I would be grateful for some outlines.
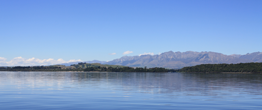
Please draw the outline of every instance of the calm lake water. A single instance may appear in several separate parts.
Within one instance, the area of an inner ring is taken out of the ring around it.
[[[171,109],[196,109],[219,110],[223,109],[228,110],[233,109],[242,110],[256,110],[262,110],[262,74],[216,74],[194,73],[112,73],[102,72],[98,73],[76,72],[0,72],[0,110],[66,110],[83,110],[92,109],[125,110],[130,109],[135,110],[139,109],[144,110],[152,110],[156,109],[160,110]]]

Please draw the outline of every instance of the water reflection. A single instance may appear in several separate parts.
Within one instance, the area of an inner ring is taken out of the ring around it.
[[[9,85],[16,88],[21,89],[27,88],[36,89],[47,89],[62,90],[70,88],[70,89],[89,88],[95,88],[106,89],[137,92],[153,94],[185,95],[201,96],[202,95],[208,96],[225,95],[231,94],[232,92],[240,94],[245,94],[262,95],[262,74],[216,74],[194,73],[110,73],[104,72],[98,73],[76,72],[0,72],[0,88],[5,87]]]

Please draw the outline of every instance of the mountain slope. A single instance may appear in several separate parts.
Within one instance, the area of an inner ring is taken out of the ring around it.
[[[257,62],[262,62],[262,54],[261,52],[257,52],[249,54],[243,55],[225,55],[220,53],[212,52],[195,52],[191,51],[183,52],[176,52],[168,51],[170,52],[165,52],[159,55],[151,55],[131,56],[126,56],[107,62],[107,64],[117,65],[121,65],[135,67],[145,67],[143,66],[151,67],[155,67],[176,68],[181,68],[187,66],[194,66],[200,64],[209,64],[230,63],[236,63]]]

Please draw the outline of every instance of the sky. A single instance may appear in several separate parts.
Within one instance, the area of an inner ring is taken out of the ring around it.
[[[0,45],[1,49],[0,56],[0,66],[17,65],[33,65],[63,63],[75,61],[86,61],[95,60],[108,61],[119,58],[123,56],[132,56],[144,54],[157,54],[169,51],[178,51],[182,52],[189,51],[210,51],[222,53],[227,55],[236,54],[243,54],[262,51],[262,0],[0,0]]]

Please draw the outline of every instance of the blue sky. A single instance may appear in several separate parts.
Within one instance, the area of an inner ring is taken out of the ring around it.
[[[253,52],[262,51],[262,0],[0,0],[0,25],[1,49],[0,60],[9,61],[17,57],[21,57],[25,59],[36,58],[40,60],[47,59],[62,59],[66,61],[74,59],[84,61],[95,60],[101,60],[106,61],[118,58],[127,55],[132,56],[150,52],[156,54],[168,51],[212,51],[227,54],[244,54]],[[129,54],[122,54],[127,51],[133,51]]]

